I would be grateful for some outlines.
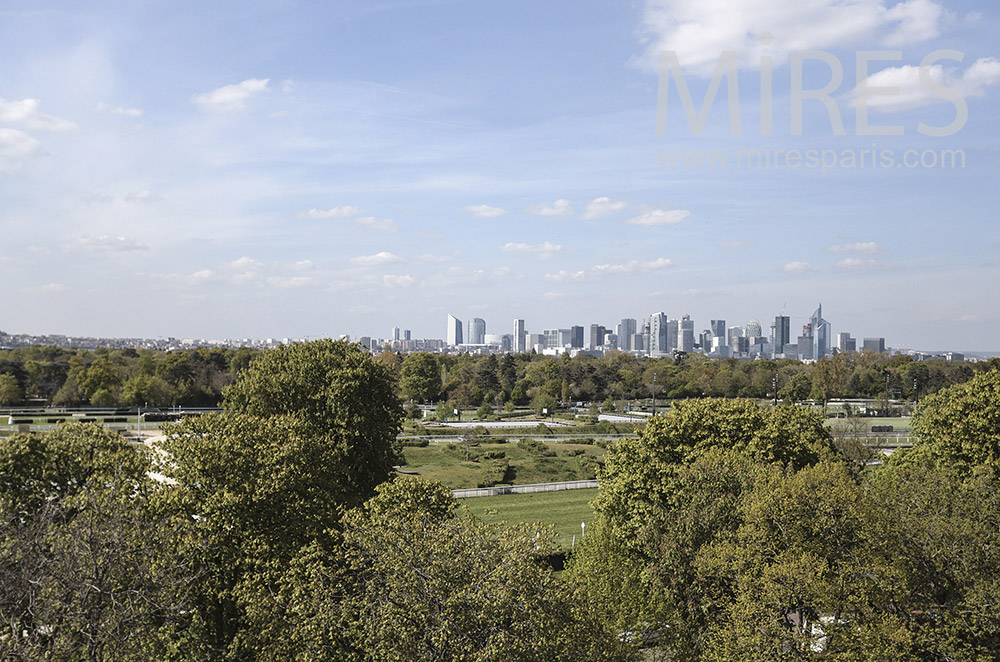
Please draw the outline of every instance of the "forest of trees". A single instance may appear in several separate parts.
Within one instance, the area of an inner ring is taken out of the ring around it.
[[[597,518],[560,579],[548,567],[552,533],[541,527],[478,521],[462,512],[441,484],[396,474],[402,416],[394,362],[342,342],[316,341],[263,352],[224,393],[224,410],[172,425],[158,450],[137,447],[95,425],[78,424],[0,439],[0,660],[428,660],[486,662],[517,660],[923,660],[995,660],[1000,652],[1000,406],[1000,370],[984,370],[923,400],[915,424],[921,444],[873,468],[841,457],[818,414],[794,405],[765,408],[744,399],[691,399],[650,421],[641,436],[610,445],[596,505]]]
[[[533,354],[509,354],[480,357],[414,353],[403,356],[386,351],[376,358],[398,374],[401,398],[423,403],[445,401],[460,407],[555,406],[559,403],[622,401],[651,398],[654,392],[659,400],[711,397],[773,398],[776,375],[779,399],[795,401],[811,398],[820,401],[841,397],[885,397],[887,377],[892,398],[915,399],[969,379],[976,371],[1000,366],[1000,358],[981,363],[949,362],[942,359],[916,361],[908,356],[850,352],[808,364],[793,360],[763,360],[711,359],[694,353],[677,358],[655,359],[614,352],[600,358],[585,355],[558,358]],[[255,349],[196,349],[165,352],[148,350],[76,350],[37,346],[0,352],[0,407],[26,403],[62,406],[218,406],[225,390],[261,351]]]

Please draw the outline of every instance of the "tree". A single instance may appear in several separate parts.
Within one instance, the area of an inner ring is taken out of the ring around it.
[[[171,655],[184,656],[185,642],[176,634],[187,629],[190,607],[185,598],[196,572],[186,558],[174,552],[189,523],[153,511],[149,501],[157,486],[148,478],[149,457],[114,434],[92,425],[69,424],[42,434],[16,435],[0,442],[0,587],[0,658],[18,660],[52,659],[89,660],[170,659]]]
[[[455,502],[441,485],[401,478],[379,487],[377,497],[347,517],[344,538],[345,558],[333,558],[316,548],[292,564],[301,579],[295,582],[299,590],[286,593],[300,627],[284,640],[299,650],[282,650],[280,656],[373,661],[435,660],[479,662],[513,660],[626,660],[626,655],[616,637],[594,619],[586,603],[573,597],[566,585],[556,579],[542,561],[551,550],[551,532],[524,525],[513,526],[454,515]]]
[[[1000,369],[977,373],[967,382],[944,389],[922,400],[912,427],[922,443],[931,444],[934,455],[947,464],[959,467],[968,473],[980,466],[994,472],[1000,471],[1000,408],[997,404],[1000,400]]]
[[[407,355],[403,360],[401,369],[400,386],[401,392],[404,398],[421,402],[426,402],[435,400],[439,397],[441,388],[440,368],[434,354],[420,352]]]
[[[375,486],[394,474],[393,466],[399,463],[400,447],[396,438],[401,429],[403,413],[395,394],[395,374],[356,345],[341,341],[322,340],[306,343],[295,343],[264,352],[241,373],[239,380],[224,392],[224,407],[255,417],[292,416],[308,428],[303,434],[320,436],[337,452],[336,467],[343,480],[344,494],[350,494],[352,503],[359,503],[372,494]]]
[[[10,374],[0,374],[0,405],[10,406],[18,403],[23,399],[23,394],[16,378]]]

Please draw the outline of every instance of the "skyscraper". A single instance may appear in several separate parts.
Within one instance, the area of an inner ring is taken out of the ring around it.
[[[485,343],[486,327],[486,322],[480,318],[474,318],[468,322],[467,330],[468,334],[467,343],[479,345]]]
[[[678,330],[677,344],[676,349],[685,352],[693,352],[695,341],[694,332],[694,324],[689,315],[684,315],[679,323]]]
[[[668,346],[668,321],[665,313],[661,312],[650,315],[649,324],[649,335],[648,352],[650,356],[663,356],[669,354],[671,350]]]
[[[513,351],[517,353],[524,353],[527,351],[526,340],[527,332],[526,334],[525,321],[522,319],[514,319],[513,340]]]
[[[820,304],[810,320],[812,331],[812,358],[817,360],[830,355],[830,325],[822,316],[822,305]]]
[[[448,346],[456,346],[464,343],[462,322],[454,316],[449,313],[448,317],[446,338]]]
[[[619,349],[627,351],[634,349],[632,344],[633,340],[632,338],[636,333],[636,320],[632,318],[622,318],[620,325],[620,329],[618,335],[618,345]]]
[[[790,328],[790,317],[786,316],[776,316],[773,329],[773,351],[775,355],[783,354],[785,345],[791,343]]]
[[[713,337],[726,338],[726,320],[711,320],[709,329]]]
[[[604,326],[596,324],[592,324],[590,327],[590,342],[589,349],[597,349],[603,346],[604,342],[604,337],[606,333],[606,330]]]
[[[584,328],[581,326],[571,326],[571,347],[576,348],[584,348]]]

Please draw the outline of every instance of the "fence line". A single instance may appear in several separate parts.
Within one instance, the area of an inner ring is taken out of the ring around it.
[[[451,492],[455,498],[467,498],[491,496],[510,494],[519,494],[593,488],[599,487],[596,478],[591,480],[582,480],[550,483],[515,485],[505,485],[489,487],[460,489],[455,489]]]

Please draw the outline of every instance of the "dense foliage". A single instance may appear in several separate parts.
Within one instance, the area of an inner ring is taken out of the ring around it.
[[[988,390],[999,376],[994,370],[928,400],[922,412],[922,445],[862,471],[837,457],[820,432],[792,407],[775,409],[772,428],[751,403],[709,400],[680,406],[649,425],[639,440],[624,440],[610,450],[596,507],[599,515],[569,571],[571,581],[585,590],[612,627],[634,634],[665,659],[708,660],[824,659],[843,660],[994,660],[1000,652],[1000,617],[994,601],[1000,587],[1000,483],[991,465],[993,439],[981,420],[997,416],[998,398]]]
[[[775,376],[781,400],[826,399],[841,397],[883,398],[888,384],[892,397],[919,398],[971,378],[975,372],[995,366],[1000,360],[979,364],[940,360],[914,361],[910,356],[890,356],[868,352],[842,354],[807,365],[795,360],[716,360],[692,353],[678,358],[655,359],[614,352],[600,358],[582,354],[572,359],[521,353],[480,357],[414,353],[401,357],[389,351],[377,356],[379,363],[399,375],[399,393],[404,399],[419,402],[445,401],[464,407],[530,406],[539,409],[561,402],[620,402],[656,397],[662,400],[701,397],[773,398]],[[223,392],[257,356],[271,354],[254,350],[196,349],[165,352],[129,349],[69,350],[53,346],[0,351],[0,407],[27,401],[58,405],[165,405],[214,406],[221,402]]]

